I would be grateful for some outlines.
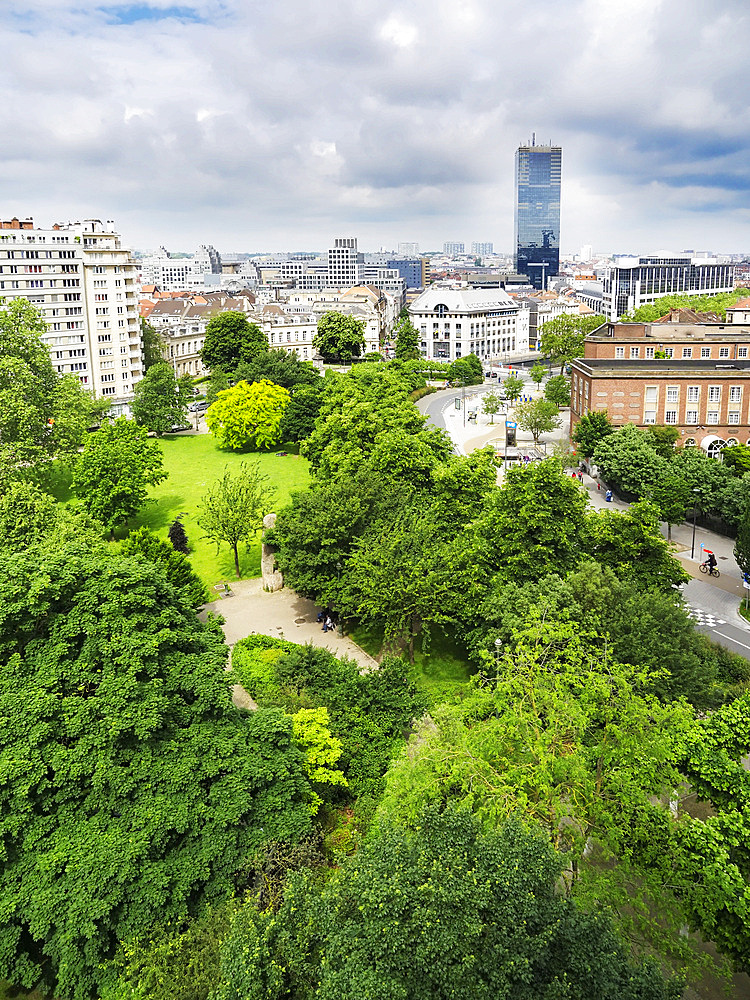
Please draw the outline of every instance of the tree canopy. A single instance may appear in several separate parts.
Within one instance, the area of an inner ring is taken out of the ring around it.
[[[542,398],[540,399],[532,399],[525,403],[518,404],[514,411],[514,417],[520,427],[525,430],[531,432],[535,446],[541,435],[550,432],[559,427],[561,422],[558,413],[558,403],[549,399]]]
[[[238,549],[240,542],[252,540],[262,525],[263,518],[268,511],[273,500],[274,493],[267,476],[262,473],[258,461],[249,465],[243,462],[237,472],[233,474],[227,468],[221,478],[213,484],[202,500],[199,524],[209,539],[216,542],[218,548],[221,542],[229,544],[233,550],[237,579],[241,576]]]
[[[585,338],[605,322],[605,317],[600,315],[588,316],[567,313],[556,317],[542,325],[540,344],[542,353],[549,356],[551,364],[560,364],[562,375],[565,365],[583,355]]]
[[[334,311],[330,311],[321,315],[318,321],[316,334],[312,343],[326,362],[350,363],[352,359],[360,356],[364,347],[365,321],[350,315]]]
[[[232,372],[240,362],[249,362],[256,351],[268,350],[268,342],[266,336],[257,324],[250,322],[243,312],[229,310],[215,315],[206,325],[206,334],[201,354],[204,365],[212,371],[219,369],[225,372]]]
[[[143,377],[134,387],[134,398],[131,409],[137,423],[160,436],[186,421],[188,416],[187,406],[193,395],[192,380],[189,375],[178,379],[171,365],[163,361],[150,365]]]
[[[274,383],[263,379],[252,383],[241,381],[234,386],[219,392],[216,401],[210,405],[206,413],[206,423],[220,447],[239,451],[249,448],[269,448],[280,441],[280,427],[290,396],[289,391]]]

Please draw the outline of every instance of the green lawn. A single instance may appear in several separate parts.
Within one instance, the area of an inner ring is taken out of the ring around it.
[[[164,456],[164,467],[170,476],[149,492],[155,503],[148,502],[130,527],[145,525],[164,539],[172,521],[181,513],[191,550],[190,559],[195,570],[211,590],[216,583],[235,579],[233,554],[229,545],[222,545],[217,555],[216,545],[202,538],[202,531],[197,522],[200,502],[208,487],[220,477],[227,466],[231,471],[243,462],[258,462],[277,492],[274,510],[285,505],[292,490],[304,488],[309,482],[308,462],[296,454],[279,455],[275,452],[238,454],[219,450],[212,435],[165,435],[160,441]],[[243,545],[240,549],[240,564],[243,577],[260,576],[260,534],[246,552]]]
[[[467,661],[465,653],[450,631],[435,627],[431,631],[430,651],[426,655],[422,650],[421,636],[416,641],[414,666],[418,685],[429,695],[431,705],[451,699],[467,682],[474,670]],[[382,629],[358,623],[349,633],[354,642],[371,655],[376,657],[381,653],[383,638]]]

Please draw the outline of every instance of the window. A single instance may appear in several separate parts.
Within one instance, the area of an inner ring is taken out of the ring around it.
[[[729,402],[741,402],[742,394],[742,386],[731,386],[729,392]]]
[[[721,386],[709,386],[708,398],[709,402],[717,402],[720,400],[721,392]]]
[[[645,388],[645,403],[656,403],[658,396],[658,388],[653,386]]]
[[[746,359],[748,356],[748,348],[742,346],[737,348],[737,355],[738,359]]]
[[[728,424],[735,425],[740,423],[740,415],[739,411],[728,411]]]
[[[685,417],[685,423],[689,425],[698,425],[698,410],[694,409],[687,409]]]
[[[728,359],[730,356],[730,351],[729,347],[720,347],[719,352],[719,359]]]
[[[688,386],[687,391],[687,402],[699,402],[699,386]]]
[[[654,410],[646,409],[644,412],[644,422],[647,424],[656,424],[656,411]]]
[[[692,359],[692,347],[687,347],[682,349],[682,359]]]
[[[102,395],[114,395],[116,391],[115,386],[104,386],[102,389]]]
[[[654,347],[645,347],[644,352],[646,359],[653,359],[655,351]]]
[[[708,410],[706,417],[706,423],[710,425],[718,424],[719,420],[719,414],[717,410]]]
[[[666,392],[666,403],[677,403],[679,399],[679,388],[675,386],[668,386]]]
[[[630,358],[633,359],[638,359],[639,355],[639,348],[637,347],[631,347],[630,350]]]
[[[677,410],[671,409],[667,409],[665,412],[665,424],[677,424]]]
[[[101,376],[101,380],[103,383],[108,382],[113,382],[115,378],[115,374],[105,374]]]
[[[711,358],[711,347],[701,347],[701,359]]]
[[[684,443],[685,447],[695,447],[696,443],[695,438],[690,437],[686,439]]]
[[[672,348],[665,348],[664,350],[664,354],[666,359],[672,359],[674,355],[674,349]]]
[[[624,347],[616,347],[615,350],[615,357],[616,359],[620,359],[624,358]]]

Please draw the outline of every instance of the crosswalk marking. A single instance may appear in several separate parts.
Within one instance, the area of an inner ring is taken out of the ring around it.
[[[695,619],[696,623],[706,627],[713,628],[727,624],[726,620],[720,618],[711,612],[707,612],[699,608],[688,606],[688,614]]]

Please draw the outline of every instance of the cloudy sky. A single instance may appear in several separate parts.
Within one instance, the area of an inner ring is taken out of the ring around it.
[[[130,4],[98,0],[0,0],[2,152],[0,156],[0,210],[4,218],[33,216],[38,226],[86,217],[115,220],[130,246],[190,251],[203,242],[225,251],[324,249],[335,235],[357,235],[364,250],[417,240],[423,249],[440,247],[445,240],[492,241],[503,250],[512,248],[513,150],[532,135],[563,145],[562,247],[630,252],[695,249],[750,253],[750,117],[746,66],[750,8],[741,0],[363,0],[159,0]]]

